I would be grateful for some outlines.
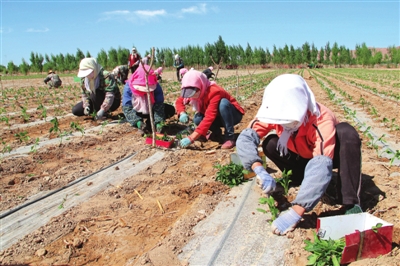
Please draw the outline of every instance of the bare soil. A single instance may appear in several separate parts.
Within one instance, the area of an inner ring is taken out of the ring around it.
[[[193,234],[192,228],[211,213],[217,204],[228,196],[229,187],[215,181],[215,163],[228,164],[231,150],[221,150],[219,143],[211,141],[203,142],[196,141],[189,149],[172,148],[163,150],[167,153],[164,160],[134,176],[127,176],[125,181],[118,186],[110,186],[101,193],[56,217],[43,227],[29,234],[12,246],[0,253],[0,264],[5,265],[25,264],[32,265],[187,265],[176,258]],[[101,134],[84,135],[59,144],[44,147],[23,156],[2,157],[0,168],[0,210],[4,212],[25,202],[34,195],[62,187],[72,181],[97,171],[134,153],[137,161],[145,160],[158,149],[144,144],[144,139],[127,123],[111,127],[105,127]],[[399,181],[399,167],[389,165],[389,160],[376,155],[376,151],[367,145],[368,139],[360,132],[363,142],[363,183],[361,197],[363,210],[394,224],[392,252],[378,258],[359,261],[350,265],[397,265],[400,260],[399,246],[400,242]],[[293,234],[289,235],[293,242],[284,259],[286,265],[306,265],[308,253],[303,248],[305,239],[311,239],[316,225],[316,217],[343,214],[341,206],[322,200],[315,209],[306,215]],[[0,132],[2,141],[14,149],[34,142],[35,138],[55,138],[56,134],[48,132],[52,124],[48,121],[40,125],[25,127],[18,109],[13,112],[11,103],[6,111],[15,113],[10,120],[10,126],[3,126]],[[70,130],[70,122],[77,122],[86,129],[100,124],[86,117],[65,116],[80,98],[72,92],[75,85],[72,78],[64,81],[64,89],[55,90],[66,99],[63,103],[54,102],[63,116],[59,121],[61,130]],[[305,78],[316,96],[317,100],[333,110],[341,121],[347,120],[342,108],[331,102],[310,71],[295,70]],[[234,129],[238,135],[257,112],[264,89],[260,87],[251,97],[241,102],[246,111],[243,121]],[[383,101],[378,97],[361,92],[378,109],[380,117],[399,117],[399,108],[381,108],[389,103],[397,106],[397,102],[390,99]],[[172,103],[177,96],[169,87],[180,87],[174,80],[175,72],[164,72],[162,85],[166,94],[166,100]],[[30,80],[23,82],[17,81],[2,82],[2,89],[29,87],[37,88],[42,86],[42,80]],[[358,99],[361,93],[354,87],[330,75],[328,79]],[[183,128],[174,116],[167,123],[166,133],[173,135]],[[29,122],[43,119],[38,110],[33,110]],[[375,118],[375,126],[387,131],[390,136],[396,135]],[[20,141],[14,135],[25,131],[31,140]],[[221,70],[218,77],[235,76],[235,71]],[[28,109],[36,109],[37,103],[27,95]],[[289,201],[295,197],[298,187],[290,190]],[[244,81],[248,71],[240,71],[240,82]],[[120,109],[113,113],[114,120],[123,114]],[[280,171],[271,163],[270,167],[279,177]],[[69,86],[73,88],[70,93],[63,93]],[[272,70],[257,70],[254,74]],[[398,137],[391,137],[394,142]],[[140,193],[142,200],[135,191]],[[163,212],[158,204],[162,205]]]

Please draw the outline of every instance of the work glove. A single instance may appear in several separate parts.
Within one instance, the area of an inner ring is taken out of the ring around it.
[[[183,148],[187,148],[186,147],[193,143],[190,138],[186,137],[187,138],[183,138],[180,142],[180,146]]]
[[[100,109],[97,113],[94,119],[97,120],[98,120],[102,119],[105,113],[106,112],[102,109]]]
[[[258,186],[262,189],[263,193],[264,193],[268,196],[274,191],[276,187],[276,183],[273,177],[269,174],[267,172],[264,168],[263,166],[258,166],[254,168],[254,172],[256,173],[257,181]]]
[[[90,105],[89,100],[86,94],[82,94],[81,97],[83,107],[84,111],[85,116],[86,115],[90,115]]]
[[[162,124],[158,123],[156,125],[156,131],[157,133],[161,133],[163,128]]]
[[[179,121],[182,123],[186,123],[190,120],[189,119],[188,115],[184,112],[182,112],[179,117]]]
[[[84,108],[84,114],[88,116],[89,114],[90,116],[90,106],[88,106]]]
[[[106,92],[105,98],[101,106],[101,109],[105,110],[103,111],[108,111],[113,103],[114,102],[114,98],[115,98],[114,94],[110,92]]]

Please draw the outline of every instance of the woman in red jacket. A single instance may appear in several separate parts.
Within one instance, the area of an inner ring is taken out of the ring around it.
[[[225,140],[220,149],[230,149],[235,147],[234,126],[240,122],[244,114],[244,110],[235,99],[224,89],[215,83],[208,80],[206,75],[196,70],[189,70],[184,76],[182,80],[182,87],[181,95],[176,101],[175,105],[180,122],[187,123],[189,119],[184,105],[191,104],[196,113],[192,122],[197,126],[193,133],[180,141],[180,146],[184,148],[188,146],[201,136],[206,136],[209,129],[216,140],[222,134],[221,127],[225,128]]]

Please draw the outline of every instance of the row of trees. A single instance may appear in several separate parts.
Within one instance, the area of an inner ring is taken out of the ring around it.
[[[283,48],[278,48],[274,45],[272,51],[267,48],[256,47],[252,48],[248,43],[245,49],[240,45],[226,45],[221,36],[218,39],[214,44],[208,43],[203,47],[198,45],[194,46],[189,45],[180,49],[160,48],[155,48],[155,66],[171,67],[173,65],[174,55],[179,54],[184,60],[186,66],[194,66],[197,68],[221,63],[222,67],[227,66],[242,67],[250,65],[261,66],[272,65],[280,67],[294,67],[300,65],[332,65],[336,67],[340,67],[346,65],[352,65],[373,66],[376,64],[393,64],[397,67],[400,62],[400,47],[391,46],[387,48],[387,52],[383,55],[381,51],[377,51],[368,47],[365,43],[355,46],[355,52],[342,45],[339,46],[336,42],[332,45],[328,42],[325,46],[317,49],[314,44],[304,43],[301,47],[297,47],[285,45]],[[18,67],[11,60],[8,64],[7,67],[0,65],[0,72],[11,74],[20,73],[26,75],[30,72],[46,72],[50,69],[60,72],[72,72],[77,70],[80,62],[83,58],[92,56],[88,51],[85,55],[78,47],[76,54],[42,55],[37,53],[31,52],[30,59],[30,65],[24,58]],[[96,57],[99,63],[106,69],[112,70],[115,66],[127,64],[130,51],[130,49],[120,47],[117,49],[111,47],[107,53],[103,48]],[[151,48],[141,55],[143,56],[150,54]]]

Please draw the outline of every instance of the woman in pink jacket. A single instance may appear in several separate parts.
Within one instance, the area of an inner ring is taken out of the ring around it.
[[[194,132],[186,138],[181,139],[180,146],[184,148],[188,146],[201,136],[206,136],[209,129],[216,140],[222,136],[221,126],[225,128],[225,139],[221,149],[230,149],[235,147],[234,126],[240,122],[244,114],[244,110],[235,99],[225,90],[214,82],[208,80],[206,75],[196,70],[189,70],[184,76],[182,80],[181,95],[176,101],[175,106],[180,122],[187,123],[189,120],[186,110],[185,105],[190,104],[196,112],[193,121],[197,126]]]
[[[266,171],[258,154],[258,146],[263,138],[266,137],[261,144],[265,155],[282,171],[292,170],[291,185],[301,185],[298,193],[289,210],[279,215],[272,225],[273,234],[283,235],[294,229],[304,213],[312,210],[326,191],[332,178],[332,168],[338,168],[339,177],[337,181],[337,203],[344,205],[346,214],[361,212],[359,195],[361,184],[361,141],[357,132],[350,124],[344,122],[340,123],[329,109],[323,105],[315,101],[315,97],[305,81],[301,76],[293,74],[286,74],[276,77],[265,89],[262,103],[255,118],[239,136],[237,142],[237,151],[245,169],[254,171],[257,175],[257,180],[263,192],[268,195],[274,192],[276,185],[274,178]]]

